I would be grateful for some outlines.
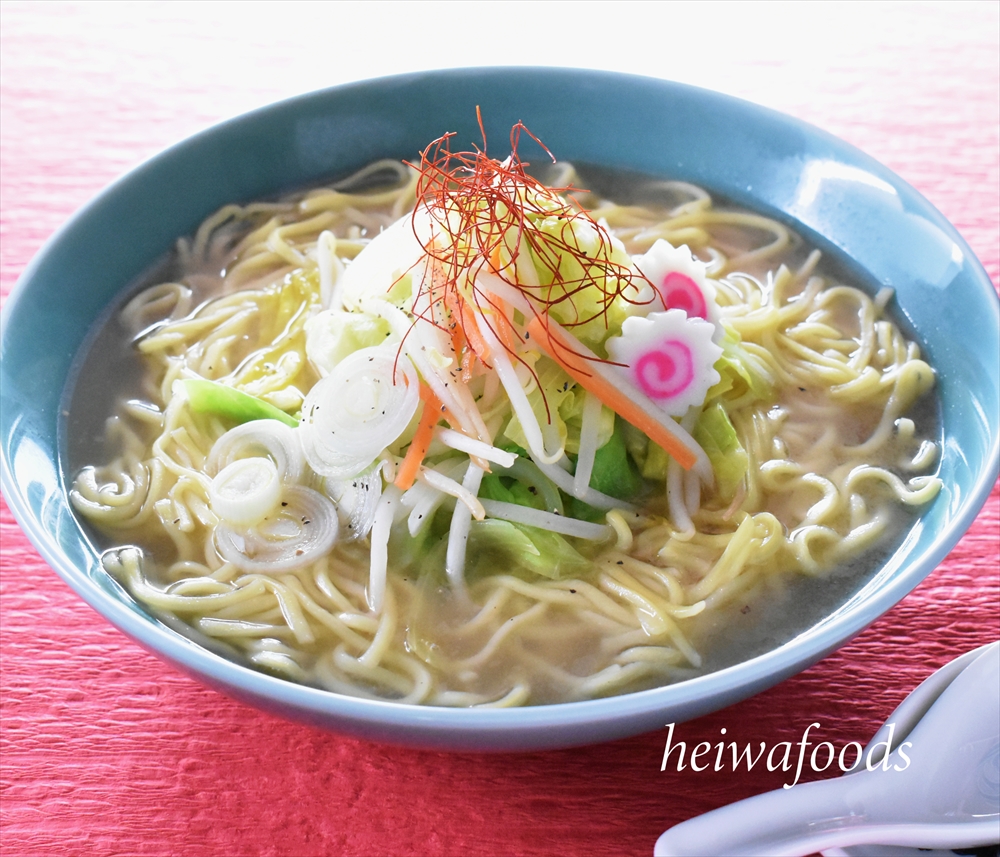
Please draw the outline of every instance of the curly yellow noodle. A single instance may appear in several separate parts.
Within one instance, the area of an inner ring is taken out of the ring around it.
[[[406,214],[414,205],[416,173],[394,162],[377,162],[337,185],[307,191],[280,202],[225,206],[205,221],[192,238],[178,241],[178,263],[191,277],[154,287],[129,303],[128,319],[146,368],[141,387],[148,401],[128,400],[108,425],[120,454],[108,467],[81,469],[70,496],[77,509],[119,545],[150,531],[163,560],[130,546],[105,553],[104,566],[135,598],[163,616],[178,616],[201,633],[224,642],[261,669],[341,693],[426,704],[495,707],[606,695],[682,678],[703,663],[689,631],[690,623],[786,570],[815,575],[870,548],[892,528],[893,507],[926,505],[940,488],[933,476],[898,476],[931,468],[938,452],[903,414],[933,384],[933,371],[883,311],[888,293],[871,298],[851,285],[829,284],[816,271],[820,259],[783,225],[757,214],[715,208],[706,191],[682,182],[656,182],[656,192],[672,204],[658,208],[583,198],[634,255],[661,238],[688,246],[706,262],[717,283],[721,319],[739,335],[747,364],[776,395],[765,401],[747,387],[735,387],[722,398],[750,466],[734,497],[721,498],[675,470],[677,499],[690,518],[689,530],[667,517],[664,496],[641,513],[608,512],[613,541],[597,549],[589,573],[560,581],[500,573],[469,582],[470,607],[455,609],[433,583],[390,572],[382,612],[367,608],[367,544],[344,543],[309,567],[273,575],[244,573],[218,556],[204,459],[227,427],[216,418],[194,414],[174,391],[177,380],[199,376],[228,384],[294,414],[317,377],[305,354],[304,322],[320,307],[317,240],[334,250],[334,277],[380,230]],[[497,432],[505,403],[488,378],[479,402],[484,422]],[[209,271],[214,271],[217,292],[198,306],[192,297]],[[553,173],[561,187],[573,182],[573,167],[558,164]],[[379,176],[392,178],[392,187],[365,188]],[[838,410],[849,409],[847,420],[831,419]]]

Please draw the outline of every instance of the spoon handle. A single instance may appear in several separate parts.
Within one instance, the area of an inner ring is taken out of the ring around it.
[[[656,842],[654,857],[800,857],[829,849],[879,843],[916,848],[952,848],[974,846],[995,842],[1000,834],[1000,822],[995,815],[964,823],[906,823],[871,816],[866,809],[886,786],[877,784],[878,775],[855,775],[799,785],[790,790],[779,789],[732,804],[682,823],[666,831]]]
[[[844,796],[843,783],[838,779],[797,785],[791,789],[780,789],[743,800],[689,820],[669,829],[658,839],[654,851],[655,857],[766,857],[809,854],[817,849],[806,844],[817,833],[829,828],[866,822],[864,817],[852,816]]]
[[[996,842],[1000,835],[1000,819],[995,815],[960,823],[907,823],[871,817],[867,810],[885,790],[877,769],[874,774],[863,773],[798,785],[788,790],[780,789],[752,797],[691,819],[669,829],[660,836],[654,849],[654,857],[800,857],[828,849],[878,843],[917,848],[954,848],[975,846]]]
[[[863,811],[863,802],[851,800],[850,790],[845,791],[843,777],[773,791],[749,798],[686,821],[666,831],[657,841],[654,852],[655,857],[779,857],[810,854],[822,847],[832,847],[845,838],[855,843],[858,827],[866,826],[868,820]]]

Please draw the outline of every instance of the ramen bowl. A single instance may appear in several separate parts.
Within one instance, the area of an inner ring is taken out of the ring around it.
[[[4,308],[0,344],[0,431],[3,491],[20,524],[47,562],[93,608],[145,648],[230,696],[282,715],[362,737],[418,746],[476,750],[553,748],[608,740],[699,716],[752,695],[809,666],[850,639],[898,602],[937,566],[972,522],[997,476],[1000,303],[988,277],[958,233],[925,199],[891,172],[850,146],[801,122],[723,95],[662,81],[589,71],[521,68],[430,72],[353,84],[301,96],[223,123],[162,153],[108,188],[55,235],[26,270]],[[104,571],[90,532],[74,513],[67,498],[65,397],[81,347],[116,296],[215,210],[228,202],[260,199],[350,173],[379,158],[414,159],[428,142],[451,130],[463,146],[480,141],[478,105],[491,152],[502,156],[512,124],[522,120],[560,159],[690,181],[729,201],[783,221],[850,271],[867,289],[894,288],[897,319],[914,333],[938,375],[941,492],[877,566],[845,588],[804,629],[763,637],[717,669],[667,686],[602,699],[510,709],[457,709],[406,705],[342,695],[260,673],[208,645],[178,623],[151,614]]]

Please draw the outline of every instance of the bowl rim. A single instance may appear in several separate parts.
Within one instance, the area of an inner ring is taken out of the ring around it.
[[[929,549],[851,607],[825,619],[781,645],[741,663],[670,685],[599,699],[506,709],[467,709],[408,704],[346,696],[261,673],[215,654],[139,613],[100,587],[64,554],[56,538],[35,515],[8,462],[6,437],[0,447],[0,484],[13,515],[43,558],[83,600],[147,650],[233,695],[291,716],[354,734],[407,744],[462,749],[555,748],[606,740],[662,726],[661,710],[680,709],[684,719],[705,713],[769,687],[822,658],[870,625],[928,576],[970,526],[989,495],[1000,471],[1000,438],[994,417],[991,442],[972,490]],[[55,247],[121,186],[205,138],[246,127],[276,111],[291,111],[342,92],[371,90],[401,83],[423,83],[475,74],[548,76],[565,75],[656,86],[752,109],[863,160],[874,172],[908,194],[965,253],[984,295],[987,287],[994,304],[1000,300],[986,272],[957,230],[918,192],[884,166],[847,143],[803,121],[741,99],[686,84],[613,72],[545,67],[484,67],[420,72],[358,81],[313,91],[269,104],[216,124],[166,148],[115,180],[69,218],[44,244],[25,269],[0,310],[0,344],[5,340],[8,323]],[[58,467],[60,483],[65,489],[65,476]]]

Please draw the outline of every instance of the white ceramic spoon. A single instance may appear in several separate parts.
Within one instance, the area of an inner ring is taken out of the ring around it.
[[[894,726],[893,741],[894,746],[898,746],[902,741],[906,741],[913,729],[943,692],[965,668],[996,644],[991,643],[969,651],[951,661],[940,668],[925,680],[903,700],[873,737],[864,750],[864,758],[868,758],[868,754],[876,745],[887,742],[890,726]],[[873,762],[880,762],[885,752],[883,748],[872,757]]]
[[[904,740],[945,689],[965,668],[994,644],[987,644],[962,655],[943,666],[925,680],[901,702],[865,748],[862,758],[867,759],[869,753],[874,747],[888,739],[890,723],[895,726],[893,742],[896,747]],[[822,850],[823,857],[956,857],[956,851],[946,850],[866,843],[859,845],[831,848]],[[884,748],[871,757],[877,764],[885,753]]]
[[[919,717],[911,731],[894,739],[897,747],[907,740],[906,759],[896,751],[872,771],[865,769],[842,777],[776,790],[702,815],[667,830],[656,843],[654,857],[797,857],[822,850],[870,843],[925,848],[960,848],[1000,842],[1000,642],[989,645],[954,678],[925,712],[921,712],[932,693],[925,690],[910,706],[906,700],[897,710],[908,723]]]

